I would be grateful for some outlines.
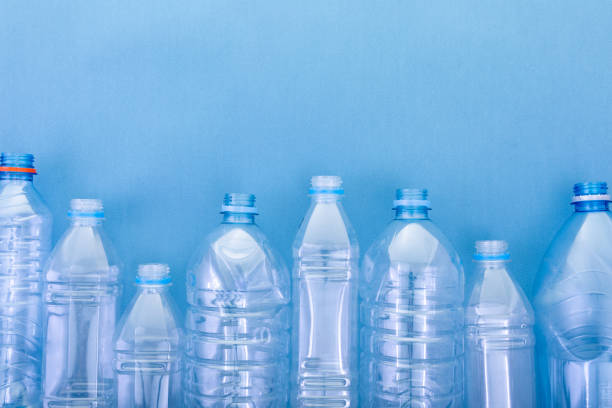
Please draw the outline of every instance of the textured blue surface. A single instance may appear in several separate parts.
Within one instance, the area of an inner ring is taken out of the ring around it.
[[[258,222],[289,263],[291,243],[309,203],[307,195],[310,175],[336,172],[344,178],[346,208],[364,251],[391,218],[395,187],[426,187],[430,193],[433,219],[456,246],[470,274],[474,239],[504,239],[509,242],[515,277],[530,295],[535,271],[552,236],[570,214],[573,182],[612,179],[612,1],[518,1],[512,2],[327,2],[235,1],[138,2],[100,1],[79,3],[3,1],[0,5],[0,150],[34,152],[39,175],[35,181],[56,217],[54,239],[67,227],[66,212],[71,197],[102,197],[108,221],[106,228],[126,264],[124,300],[129,299],[138,262],[168,262],[172,268],[176,301],[184,307],[184,268],[199,241],[221,220],[220,207],[225,192],[241,191],[257,193]]]

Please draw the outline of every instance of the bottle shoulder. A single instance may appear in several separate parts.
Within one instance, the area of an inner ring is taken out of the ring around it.
[[[459,257],[453,246],[435,224],[429,220],[408,221],[402,220],[392,220],[366,252],[363,263],[363,279],[367,282],[371,282],[390,269],[399,267],[415,271],[428,270],[433,273],[439,272],[451,275],[463,281],[463,268]],[[385,275],[390,278],[390,274]]]
[[[59,282],[77,279],[83,279],[89,281],[117,282],[119,278],[119,273],[122,266],[113,245],[106,235],[101,226],[71,225],[58,242],[52,252],[45,268],[46,280]]]
[[[612,218],[608,211],[594,212],[574,213],[565,223],[556,235],[549,247],[542,262],[535,288],[536,301],[543,301],[546,293],[561,290],[565,291],[580,290],[594,290],[598,291],[611,287],[609,295],[612,295]]]
[[[304,250],[310,251],[327,250],[349,250],[352,257],[358,257],[359,247],[356,234],[344,209],[341,201],[331,201],[313,202],[309,208],[301,223],[293,245],[294,256],[298,258]]]
[[[515,281],[506,267],[500,265],[491,267],[481,267],[477,272],[478,277],[468,296],[466,308],[466,324],[497,326],[515,325],[533,325],[534,319],[533,309],[527,297],[520,286]]]
[[[281,288],[283,293],[289,286],[289,273],[281,258],[269,243],[265,235],[256,224],[221,224],[209,233],[192,258],[188,271],[188,285],[196,288],[212,290],[236,290],[240,291],[257,290],[268,290],[272,288]]]
[[[162,292],[155,290],[144,289],[139,291],[130,304],[119,322],[115,337],[115,349],[129,351],[175,351],[180,347],[182,330],[179,315],[175,304],[167,291]]]
[[[6,182],[0,182],[0,219],[13,218],[17,217],[24,218],[37,218],[41,221],[51,223],[52,215],[42,197],[31,182],[19,181]]]

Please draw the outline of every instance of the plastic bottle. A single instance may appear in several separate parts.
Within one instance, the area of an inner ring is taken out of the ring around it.
[[[120,266],[118,259],[102,228],[104,213],[101,201],[93,199],[73,199],[70,204],[69,217],[71,224],[55,247],[45,268],[44,296],[45,306],[45,345],[43,355],[43,408],[70,407],[108,408],[116,406],[116,392],[113,368],[113,334],[116,324],[118,296],[120,292],[119,278]]]
[[[51,247],[52,216],[33,185],[33,176],[37,173],[33,166],[34,157],[29,154],[17,154],[1,153],[0,158],[0,406],[7,408],[36,406],[40,401],[41,349],[42,334],[41,297],[42,288],[41,279],[42,269]]]
[[[293,353],[292,376],[292,407],[356,407],[358,400],[357,386],[358,376],[358,340],[357,336],[358,310],[357,298],[358,282],[358,263],[359,251],[356,237],[343,208],[341,201],[343,195],[342,180],[336,176],[314,176],[310,190],[311,204],[302,222],[293,245],[294,267],[293,273],[294,293]]]
[[[361,407],[461,407],[463,403],[463,320],[464,274],[458,255],[446,238],[429,218],[430,203],[427,197],[427,189],[397,189],[394,203],[395,217],[366,253],[363,263],[360,290],[361,314]]]
[[[507,267],[510,258],[506,241],[476,241],[474,258],[475,268],[474,284],[467,303],[465,323],[466,327],[466,398],[468,407],[499,408],[529,408],[535,406],[535,373],[534,352],[535,340],[533,332],[534,316],[530,303],[519,286],[512,278]]]
[[[174,302],[169,292],[171,281],[169,267],[164,264],[144,264],[139,266],[136,281],[138,287],[137,292],[118,325],[115,336],[114,345],[115,358],[114,367],[116,372],[118,399],[118,408],[169,408],[181,406],[183,397],[181,391],[181,331],[178,316]]]
[[[602,182],[589,183],[579,183],[574,186],[574,196],[572,201],[575,211],[554,238],[544,258],[535,288],[536,329],[540,393],[544,398],[543,406],[556,408],[571,407],[591,408],[612,406],[612,220],[608,207],[610,197],[607,193],[607,184]]]
[[[209,234],[194,256],[187,274],[187,302],[185,372],[184,377],[185,403],[186,407],[234,407],[239,408],[286,407],[288,394],[290,282],[287,270],[259,227],[255,223],[255,196],[251,194],[231,193],[225,195],[222,208],[223,222]]]

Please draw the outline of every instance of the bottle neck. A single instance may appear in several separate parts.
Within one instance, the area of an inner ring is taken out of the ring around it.
[[[157,284],[145,283],[138,283],[136,284],[137,288],[137,291],[141,292],[152,293],[163,293],[167,291],[171,285],[170,283],[161,283]]]
[[[318,193],[316,194],[311,194],[311,203],[314,204],[325,202],[327,203],[332,202],[340,202],[343,195],[339,194],[324,194]]]
[[[0,172],[0,181],[23,181],[32,183],[33,181],[33,174],[31,173],[13,172],[6,172],[2,171],[4,172]]]
[[[506,269],[508,264],[509,260],[475,260],[474,262],[478,270],[497,269]]]
[[[429,209],[426,207],[397,207],[395,210],[395,219],[398,220],[420,220],[418,219],[424,220],[429,219]]]
[[[223,223],[230,224],[255,224],[255,214],[244,213],[224,212],[223,215]]]
[[[609,211],[609,205],[608,201],[583,201],[574,203],[575,208],[575,212],[590,212],[605,211]]]
[[[102,225],[104,220],[103,218],[95,217],[83,217],[74,216],[70,217],[70,222],[72,226],[100,226]]]

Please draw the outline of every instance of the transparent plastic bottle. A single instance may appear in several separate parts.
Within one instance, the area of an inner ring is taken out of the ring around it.
[[[69,216],[71,225],[56,245],[45,268],[44,296],[45,306],[45,339],[43,355],[43,408],[72,407],[106,408],[116,406],[116,393],[113,368],[113,335],[116,323],[118,300],[120,289],[119,281],[120,263],[102,227],[104,215],[101,201],[93,199],[73,199],[70,204]]]
[[[535,340],[533,332],[534,316],[530,303],[520,287],[512,278],[507,267],[510,258],[506,241],[476,241],[474,258],[475,272],[473,287],[467,303],[465,315],[466,335],[466,399],[468,407],[499,408],[526,408],[535,407],[535,373],[534,352]]]
[[[41,283],[42,268],[50,250],[52,221],[51,214],[33,185],[33,175],[37,173],[33,166],[34,157],[29,154],[17,154],[1,153],[0,158],[0,406],[7,408],[37,406],[40,399],[40,384],[42,348]]]
[[[293,245],[294,265],[293,275],[294,293],[293,355],[292,374],[292,407],[356,407],[358,400],[357,390],[358,372],[358,340],[357,336],[358,308],[357,302],[359,250],[356,235],[351,226],[341,203],[343,193],[342,180],[336,176],[314,176],[310,190],[311,204],[302,222]]]
[[[464,274],[458,255],[441,231],[429,219],[430,203],[425,189],[397,189],[394,203],[395,217],[366,253],[362,267],[362,278],[360,286],[361,322],[361,407],[461,407],[463,403],[463,372],[464,368],[463,335]]]
[[[608,207],[610,197],[607,193],[607,184],[602,182],[579,183],[574,186],[574,197],[572,201],[575,211],[558,232],[545,255],[535,287],[535,299],[537,347],[540,393],[544,398],[543,406],[559,408],[568,407],[612,407],[612,220]]]
[[[171,279],[169,267],[164,264],[144,264],[139,266],[136,280],[137,292],[118,325],[115,335],[114,346],[115,357],[114,364],[117,382],[118,408],[164,408],[181,407],[183,398],[181,391],[181,331],[177,311],[169,290]]]
[[[184,377],[185,405],[191,408],[233,407],[241,408],[286,407],[288,394],[290,284],[288,271],[254,220],[256,213],[255,196],[251,194],[231,193],[225,195],[222,208],[223,222],[209,234],[194,256],[187,274],[187,293],[188,309],[186,323],[186,344]]]

